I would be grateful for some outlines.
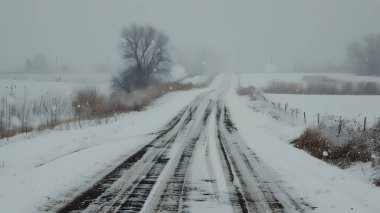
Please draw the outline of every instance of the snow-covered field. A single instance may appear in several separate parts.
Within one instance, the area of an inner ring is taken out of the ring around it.
[[[110,93],[109,84],[112,74],[108,73],[93,73],[0,73],[0,97],[3,97],[7,86],[9,92],[9,88],[13,85],[13,93],[19,100],[27,91],[27,94],[31,99],[38,98],[43,94],[48,92],[53,95],[57,95],[68,96],[72,95],[74,91],[84,88],[95,88],[100,92],[106,94]]]
[[[380,96],[374,95],[367,96],[363,95],[317,95],[285,94],[266,94],[266,96],[271,102],[280,103],[283,105],[288,104],[290,108],[297,108],[301,110],[301,112],[305,111],[307,116],[307,124],[309,124],[317,122],[317,116],[319,113],[321,117],[331,115],[339,117],[349,120],[355,119],[362,122],[364,121],[364,117],[367,117],[368,127],[380,119],[380,112],[379,108],[380,104]],[[251,86],[258,88],[267,86],[271,81],[278,81],[300,83],[306,83],[304,79],[305,76],[322,76],[339,81],[361,82],[365,81],[380,82],[380,77],[357,76],[349,74],[313,74],[291,73],[241,73],[239,76],[240,85],[244,87]]]
[[[266,87],[270,83],[274,81],[294,83],[306,83],[305,77],[316,77],[314,76],[322,77],[326,77],[330,80],[334,80],[338,82],[368,82],[366,81],[380,83],[380,77],[358,76],[352,74],[342,73],[239,73],[240,85],[244,87],[246,86],[253,85],[258,88]]]
[[[338,95],[297,95],[275,94],[267,94],[266,96],[272,101],[276,103],[279,102],[283,104],[289,103],[289,105],[299,108],[306,112],[307,118],[307,123],[309,124],[317,122],[317,115],[320,114],[320,116],[333,115],[349,120],[354,119],[363,122],[365,117],[367,117],[367,123],[370,127],[372,125],[380,119],[380,112],[379,108],[380,104],[380,96]]]
[[[108,83],[114,73],[100,72],[62,72],[56,73],[52,72],[40,73],[15,72],[2,73],[0,71],[0,79],[26,80],[33,80],[41,82],[56,82],[77,83],[101,84]]]
[[[44,123],[53,119],[49,116],[53,115],[60,119],[71,118],[72,114],[71,102],[76,91],[83,89],[93,89],[97,90],[99,94],[107,95],[111,92],[109,88],[109,80],[111,76],[109,73],[0,73],[0,111],[4,114],[0,118],[2,120],[1,127],[6,129],[23,126],[30,126],[35,128]]]

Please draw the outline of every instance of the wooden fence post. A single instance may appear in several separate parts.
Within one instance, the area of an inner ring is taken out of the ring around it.
[[[306,125],[306,113],[304,111],[304,122]]]
[[[77,107],[79,111],[79,121],[78,119],[79,123],[79,128],[81,128],[81,105],[79,104],[78,103]]]
[[[319,112],[317,116],[318,118],[318,126],[320,123],[320,116]]]

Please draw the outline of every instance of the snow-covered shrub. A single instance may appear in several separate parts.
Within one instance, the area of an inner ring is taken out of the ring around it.
[[[361,147],[356,145],[349,141],[346,143],[341,145],[337,145],[327,137],[317,128],[307,128],[304,132],[300,137],[292,141],[291,144],[298,148],[306,151],[313,156],[344,168],[348,167],[351,163],[356,162],[368,162],[372,160],[370,152],[367,147]]]

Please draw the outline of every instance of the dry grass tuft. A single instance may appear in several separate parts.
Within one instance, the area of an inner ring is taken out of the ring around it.
[[[302,90],[302,85],[298,83],[282,82],[276,81],[271,82],[264,90],[266,93],[270,93],[289,94],[296,94],[300,93],[300,90]]]
[[[29,127],[17,127],[7,130],[0,131],[0,139],[12,137],[18,134],[25,133],[27,133],[33,131],[33,128],[28,126]]]
[[[249,96],[251,100],[255,100],[258,98],[253,94],[255,94],[255,90],[257,90],[252,86],[248,86],[250,87],[241,87],[237,90],[237,94],[243,96]]]
[[[124,92],[114,92],[111,96],[110,106],[110,110],[120,113],[120,112],[139,111],[143,110],[146,107],[150,105],[153,101],[169,92],[177,91],[181,91],[188,90],[193,88],[193,84],[183,84],[176,82],[171,83],[157,84],[148,87],[144,89],[136,90],[132,92],[128,93]]]

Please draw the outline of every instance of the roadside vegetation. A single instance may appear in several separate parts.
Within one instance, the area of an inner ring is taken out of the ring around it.
[[[351,166],[358,162],[371,162],[376,171],[372,178],[372,181],[375,185],[380,186],[380,163],[379,159],[380,153],[380,121],[367,130],[353,130],[348,124],[344,129],[345,133],[336,134],[336,130],[340,128],[339,125],[329,126],[322,122],[320,125],[308,127],[299,138],[296,139],[291,142],[295,147],[306,151],[311,155],[325,161],[338,166],[343,169]]]

